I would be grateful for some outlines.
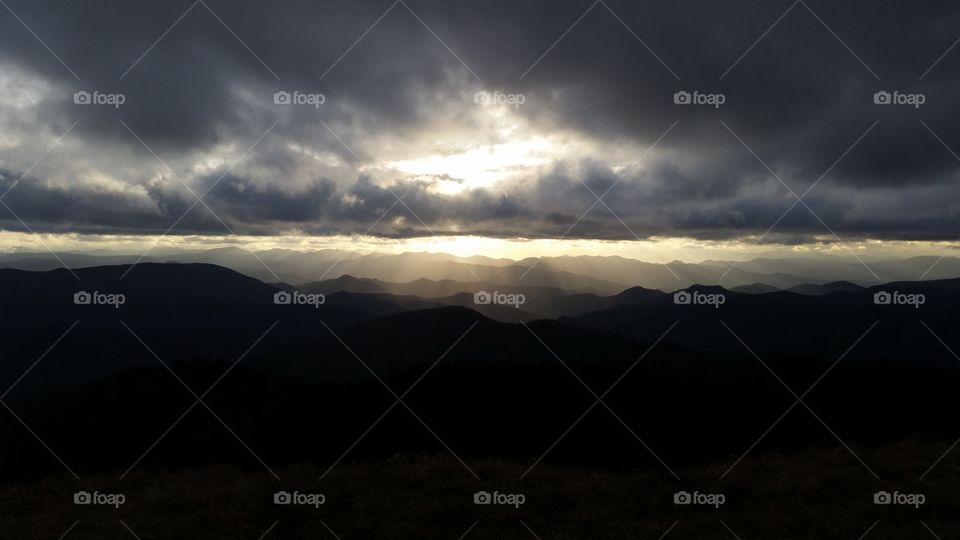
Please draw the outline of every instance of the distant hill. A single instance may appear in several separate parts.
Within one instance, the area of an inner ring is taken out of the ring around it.
[[[747,294],[763,294],[771,292],[776,292],[782,290],[782,289],[762,283],[755,283],[755,284],[732,287],[730,290]]]
[[[876,321],[878,333],[896,335],[896,341],[878,339],[878,335],[869,336],[851,352],[851,356],[863,359],[913,359],[917,361],[941,363],[955,361],[923,324],[928,326],[947,338],[954,339],[953,324],[960,301],[960,279],[931,282],[894,283],[850,291],[841,290],[815,295],[806,295],[785,291],[762,294],[741,294],[714,287],[692,287],[688,290],[725,294],[725,302],[718,308],[705,305],[675,305],[669,295],[644,305],[626,304],[560,320],[568,323],[613,332],[643,340],[656,339],[663,328],[675,321],[680,321],[670,340],[705,351],[729,353],[744,349],[743,345],[724,325],[729,326],[748,346],[761,353],[824,357],[839,356]],[[881,291],[923,295],[924,305],[876,305],[874,295]]]
[[[557,296],[570,293],[571,291],[556,287],[535,287],[520,285],[504,285],[488,282],[464,282],[453,280],[438,280],[420,279],[404,283],[397,283],[368,278],[360,278],[348,275],[344,275],[334,279],[307,283],[298,287],[302,291],[328,293],[342,291],[363,293],[419,296],[423,298],[442,298],[465,292],[498,291],[509,293],[522,293],[529,298]]]
[[[823,284],[804,284],[791,287],[786,290],[800,294],[819,296],[835,292],[856,292],[860,291],[864,288],[856,284],[845,281],[839,281]]]
[[[393,254],[331,249],[308,251],[273,249],[253,252],[237,247],[223,247],[207,250],[155,249],[146,254],[103,251],[88,253],[58,252],[59,260],[47,252],[23,252],[0,254],[0,267],[30,270],[48,270],[62,267],[61,260],[70,268],[131,264],[143,258],[143,262],[207,263],[227,267],[265,282],[282,282],[300,284],[334,280],[344,276],[394,283],[430,282],[489,283],[500,287],[557,288],[567,291],[611,295],[633,286],[668,292],[700,283],[724,286],[729,289],[764,284],[783,290],[802,285],[823,285],[843,281],[862,286],[871,286],[883,282],[950,279],[960,276],[960,258],[930,256],[860,262],[852,258],[831,256],[772,258],[758,258],[741,261],[670,262],[665,264],[614,256],[555,256],[516,260],[480,256],[460,257],[443,253],[410,252]],[[429,297],[442,297],[465,291],[435,286]],[[390,294],[424,295],[424,290],[390,290]],[[372,289],[350,292],[377,292]]]
[[[876,320],[889,332],[902,336],[894,343],[865,340],[852,355],[857,357],[945,359],[948,354],[920,321],[950,340],[960,300],[960,279],[895,283],[864,289],[848,283],[809,285],[803,295],[788,290],[749,295],[711,285],[696,285],[682,289],[696,296],[690,304],[676,304],[674,294],[634,286],[613,295],[573,293],[557,288],[520,288],[526,299],[521,305],[475,304],[474,292],[458,292],[450,296],[431,298],[383,291],[438,293],[454,289],[494,285],[422,280],[401,284],[347,277],[311,285],[304,293],[326,290],[323,305],[278,305],[273,302],[279,286],[296,292],[297,287],[271,285],[215,265],[142,263],[121,280],[127,265],[76,269],[77,280],[66,270],[39,272],[0,269],[0,333],[8,359],[0,365],[0,382],[15,380],[74,323],[78,325],[17,386],[21,391],[37,385],[85,381],[134,366],[155,365],[156,360],[123,325],[127,324],[164,361],[191,358],[236,360],[270,327],[277,324],[244,361],[269,369],[282,371],[322,352],[341,348],[324,327],[351,334],[364,324],[374,325],[365,338],[357,334],[357,342],[369,342],[401,366],[409,361],[394,334],[405,333],[427,345],[448,319],[473,318],[509,331],[506,346],[515,346],[511,340],[524,329],[514,323],[544,324],[538,319],[557,319],[550,323],[558,334],[587,340],[586,347],[596,347],[601,331],[641,342],[655,341],[674,321],[679,324],[666,340],[681,346],[721,354],[740,352],[744,347],[723,325],[728,325],[757,353],[824,357],[839,354]],[[107,305],[74,305],[75,293],[124,294],[125,302],[119,308]],[[875,293],[923,294],[921,307],[874,304]],[[320,361],[308,371],[311,377],[339,373],[339,369]],[[723,296],[722,305],[698,305],[697,297]],[[483,348],[483,354],[498,355],[494,348]],[[335,356],[346,364],[354,364],[350,358]]]
[[[26,388],[34,384],[59,382],[74,383],[137,365],[158,365],[150,353],[124,327],[125,323],[164,361],[195,357],[237,359],[276,321],[276,327],[263,339],[253,354],[286,349],[309,340],[314,333],[322,331],[321,320],[335,328],[404,310],[385,299],[350,298],[348,293],[331,295],[321,307],[273,304],[276,288],[226,268],[205,264],[171,264],[141,263],[122,279],[128,265],[75,269],[76,279],[65,269],[40,272],[0,269],[0,339],[5,345],[5,360],[0,366],[0,382],[12,383],[75,322],[76,326],[17,387]],[[124,303],[118,307],[111,305],[75,305],[74,295],[81,292],[124,296]]]

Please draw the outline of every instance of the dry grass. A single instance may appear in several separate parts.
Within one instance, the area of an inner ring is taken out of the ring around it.
[[[134,539],[121,520],[142,540],[184,538],[211,539],[258,539],[276,523],[264,539],[334,538],[387,539],[459,538],[476,523],[466,538],[580,539],[659,538],[677,521],[667,538],[734,538],[724,523],[741,538],[819,538],[858,539],[879,520],[866,539],[934,538],[923,523],[944,539],[960,534],[960,455],[948,457],[922,482],[917,479],[950,444],[907,442],[876,449],[855,449],[882,479],[878,481],[843,448],[744,459],[722,482],[719,478],[732,462],[678,471],[680,482],[663,470],[610,472],[539,465],[524,481],[516,480],[530,463],[491,461],[469,463],[483,480],[475,480],[455,459],[447,457],[400,457],[374,464],[341,464],[322,482],[323,467],[304,465],[276,469],[280,482],[264,471],[218,466],[189,471],[167,472],[141,470],[122,481],[110,477],[58,478],[35,483],[3,485],[0,500],[0,538],[7,540],[57,539],[79,519],[65,539]],[[126,493],[127,503],[119,509],[73,505],[72,493],[79,490]],[[878,490],[925,493],[928,502],[920,509],[873,505],[872,494]],[[327,503],[319,509],[273,505],[273,493],[279,490],[326,493]],[[724,492],[728,501],[721,509],[673,505],[673,491]],[[480,490],[525,493],[528,502],[520,508],[473,505],[473,492]]]

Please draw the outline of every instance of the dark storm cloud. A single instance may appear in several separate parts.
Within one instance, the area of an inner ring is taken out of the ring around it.
[[[927,71],[959,36],[960,6],[950,2],[736,2],[519,1],[459,2],[243,1],[170,2],[9,0],[10,7],[63,60],[64,66],[9,13],[0,12],[0,58],[42,78],[51,86],[33,120],[36,130],[58,135],[79,119],[73,138],[93,147],[125,147],[152,161],[130,131],[175,166],[226,144],[244,150],[280,119],[272,134],[246,158],[258,166],[255,172],[227,174],[205,200],[236,231],[268,235],[293,227],[308,231],[363,232],[390,207],[396,220],[385,219],[371,232],[391,236],[465,233],[606,238],[678,234],[717,239],[764,232],[795,200],[767,171],[764,162],[798,195],[820,180],[805,200],[817,217],[800,204],[781,220],[771,238],[829,234],[818,216],[842,236],[941,239],[960,233],[954,201],[958,164],[944,144],[960,150],[960,108],[954,106],[960,85],[960,49]],[[600,154],[591,161],[544,168],[539,177],[498,190],[469,189],[458,195],[438,195],[424,183],[355,172],[346,180],[329,180],[281,142],[289,140],[357,167],[377,160],[376,138],[412,139],[440,121],[469,133],[470,95],[478,89],[523,93],[528,100],[518,111],[542,129],[578,133],[605,146],[634,144],[638,154],[680,121],[656,147],[665,155],[621,176]],[[77,181],[68,188],[38,180],[19,184],[5,200],[38,230],[163,231],[196,200],[177,185],[158,185],[147,173],[126,179],[140,191],[105,191]],[[323,93],[327,101],[321,108],[276,109],[270,100],[277,90]],[[127,102],[120,108],[74,106],[71,95],[78,90],[124,93]],[[222,232],[223,226],[200,205],[174,232]],[[719,108],[674,105],[674,92],[722,93],[727,101]],[[922,107],[874,105],[875,91],[924,94]],[[201,193],[226,172],[227,165],[194,186]],[[577,222],[596,200],[580,180],[599,196],[613,185],[608,198]],[[391,4],[390,12],[357,42]],[[757,43],[789,7],[790,11]]]

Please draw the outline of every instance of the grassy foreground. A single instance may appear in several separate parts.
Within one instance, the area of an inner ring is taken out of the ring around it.
[[[343,463],[321,481],[326,468],[310,465],[275,468],[279,481],[266,471],[219,465],[179,472],[136,470],[122,481],[110,476],[59,477],[38,482],[0,485],[0,536],[5,540],[64,539],[317,539],[321,538],[404,539],[425,538],[518,539],[799,538],[875,539],[950,538],[960,534],[960,452],[946,456],[922,481],[918,479],[951,444],[913,441],[871,449],[853,449],[882,480],[878,480],[844,448],[812,450],[788,455],[767,455],[743,460],[722,480],[718,480],[733,462],[676,471],[680,481],[664,469],[620,472],[561,468],[546,463],[538,465],[524,480],[517,479],[532,463],[489,461],[468,463],[481,479],[477,480],[454,457],[400,457],[374,464]],[[73,493],[79,490],[124,494],[126,501],[120,508],[73,504]],[[923,506],[874,505],[873,493],[880,490],[924,494]],[[724,494],[726,501],[721,507],[674,504],[674,491]],[[274,504],[274,492],[324,493],[326,500],[320,507]],[[526,496],[523,506],[474,505],[474,493],[481,490]]]

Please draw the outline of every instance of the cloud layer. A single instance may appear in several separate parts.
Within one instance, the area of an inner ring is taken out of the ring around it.
[[[456,234],[617,239],[677,236],[712,239],[764,236],[764,241],[806,242],[818,237],[853,239],[954,240],[960,233],[958,183],[960,52],[954,51],[960,8],[955,3],[795,2],[581,2],[577,1],[405,2],[293,1],[277,5],[249,1],[180,3],[19,0],[0,13],[0,182],[2,229],[60,232],[156,234],[365,234],[404,237]],[[76,92],[89,92],[91,101],[122,94],[123,105],[76,104]],[[278,91],[310,103],[274,103]],[[720,104],[676,104],[689,97]]]

